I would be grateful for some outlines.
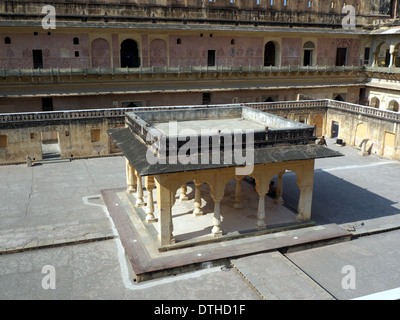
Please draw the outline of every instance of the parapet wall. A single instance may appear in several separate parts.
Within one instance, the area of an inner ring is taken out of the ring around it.
[[[0,3],[0,19],[7,20],[32,20],[41,15],[37,8],[50,3],[56,8],[59,19],[67,21],[102,21],[106,22],[119,21],[147,21],[154,22],[161,21],[169,23],[184,22],[202,22],[209,20],[216,24],[227,22],[233,22],[242,23],[246,21],[255,22],[272,21],[290,23],[323,23],[327,24],[340,23],[343,17],[342,11],[343,1],[317,0],[309,1],[303,0],[295,1],[237,0],[233,1],[227,0],[133,0],[126,1],[114,0],[78,0],[74,1],[54,0],[48,3],[36,0],[29,1],[25,0],[7,0]],[[359,17],[359,23],[371,23],[376,19],[396,16],[397,0],[371,1],[364,1],[350,0],[345,3],[354,6]]]

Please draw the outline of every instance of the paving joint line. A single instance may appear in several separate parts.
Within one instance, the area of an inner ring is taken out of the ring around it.
[[[111,240],[117,238],[119,238],[115,235],[104,235],[106,236],[90,238],[82,237],[78,237],[77,239],[69,241],[61,241],[53,240],[49,242],[49,244],[40,245],[28,247],[29,244],[23,247],[0,251],[0,256],[3,255],[18,253],[23,252],[36,250],[43,249],[60,247],[87,243],[102,241]]]

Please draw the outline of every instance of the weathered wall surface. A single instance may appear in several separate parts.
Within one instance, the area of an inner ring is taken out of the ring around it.
[[[39,28],[36,35],[32,32],[15,32],[12,28],[4,29],[0,34],[0,70],[21,69],[30,69],[35,67],[33,60],[33,50],[42,50],[41,54],[43,63],[40,69],[57,68],[121,68],[121,47],[124,40],[131,39],[135,41],[138,49],[137,56],[141,67],[168,67],[208,66],[208,51],[215,51],[215,66],[264,66],[265,48],[266,43],[273,41],[275,45],[275,66],[302,66],[303,46],[309,40],[315,45],[313,65],[328,66],[334,66],[336,62],[336,48],[348,48],[346,66],[360,66],[360,39],[348,37],[339,39],[335,34],[325,37],[315,36],[311,38],[306,34],[302,34],[295,37],[286,37],[276,33],[267,33],[256,36],[242,35],[231,31],[229,35],[212,32],[189,32],[177,31],[166,34],[160,30],[144,34],[140,31],[133,31],[124,30],[117,33],[111,33],[94,29],[90,32],[82,33],[56,31],[48,32]],[[6,37],[11,42],[6,44]]]
[[[52,98],[54,111],[67,110],[77,110],[96,109],[119,108],[138,106],[144,106],[148,107],[157,106],[179,106],[190,105],[213,104],[250,103],[255,102],[276,101],[295,101],[300,93],[318,99],[334,99],[338,95],[343,96],[348,102],[355,103],[358,101],[360,87],[328,87],[323,89],[319,88],[311,89],[289,89],[251,90],[203,90],[204,93],[199,89],[194,92],[188,92],[140,94],[77,95],[71,96],[61,96]],[[42,98],[0,98],[0,113],[27,112],[36,112],[42,110]],[[207,94],[208,101],[204,102],[204,94]]]
[[[56,131],[62,158],[69,158],[99,156],[109,155],[117,151],[108,135],[107,130],[124,124],[124,109],[106,110],[72,111],[65,113],[54,113],[2,115],[2,121],[0,125],[0,143],[4,143],[4,136],[6,136],[6,145],[0,146],[0,164],[24,162],[28,156],[37,160],[42,159],[41,149],[42,145],[41,136],[42,132]],[[400,120],[397,114],[365,107],[332,101],[319,100],[307,102],[286,102],[267,104],[250,104],[248,105],[289,119],[316,126],[316,136],[331,136],[333,121],[339,124],[338,138],[343,139],[346,144],[358,147],[362,139],[368,139],[367,151],[389,158],[400,160],[399,124]],[[28,120],[39,116],[41,120]],[[12,117],[13,121],[7,121],[8,117]],[[109,116],[110,112],[113,116]]]
[[[338,138],[343,139],[345,143],[359,148],[363,139],[368,139],[366,150],[371,153],[393,159],[400,160],[400,155],[399,124],[398,122],[358,114],[330,108],[327,113],[327,117],[325,129],[325,135],[329,137],[331,136],[333,122],[337,122],[339,125],[339,134]],[[387,138],[393,136],[393,140]]]
[[[75,1],[53,0],[52,4],[57,8],[60,18],[65,20],[82,19],[82,13],[93,16],[98,19],[107,19],[107,21],[121,20],[131,17],[144,20],[148,18],[156,21],[168,19],[173,22],[177,20],[203,22],[207,20],[215,19],[219,23],[235,21],[239,23],[259,21],[269,21],[291,23],[340,23],[342,18],[342,10],[343,2],[326,0],[316,0],[309,2],[308,0],[288,1],[285,6],[283,1],[271,1],[243,0],[236,0],[232,3],[228,0],[201,1],[197,0],[162,0],[158,1],[150,0],[134,0],[130,1],[108,0]],[[371,1],[364,1],[350,0],[345,2],[355,7],[361,23],[370,21],[370,15],[383,16],[396,16],[397,0]],[[42,11],[37,8],[43,5],[42,1],[14,0],[5,0],[0,5],[0,12],[10,13],[10,17],[6,15],[2,18],[18,19],[18,14],[25,14],[32,19]]]
[[[26,121],[10,124],[0,124],[0,134],[7,137],[7,147],[0,147],[0,164],[24,162],[28,156],[37,161],[42,159],[42,133],[49,132],[56,132],[57,134],[61,158],[71,158],[86,157],[108,155],[116,151],[113,147],[113,143],[107,134],[107,130],[124,124],[124,117],[114,118],[100,117],[102,118],[88,119],[60,120]],[[92,130],[99,130],[99,135],[93,141]]]

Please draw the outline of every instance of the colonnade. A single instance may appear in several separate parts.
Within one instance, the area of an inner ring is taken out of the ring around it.
[[[213,169],[189,172],[183,172],[146,176],[144,185],[147,191],[147,205],[144,201],[144,189],[142,183],[142,178],[132,165],[126,159],[127,193],[135,194],[136,202],[135,207],[146,207],[146,223],[153,223],[158,222],[158,239],[160,246],[169,245],[175,242],[173,234],[172,208],[176,200],[176,193],[180,189],[179,201],[188,201],[186,182],[193,181],[195,188],[193,215],[197,216],[204,215],[201,206],[201,195],[200,186],[206,182],[210,188],[210,194],[214,202],[213,227],[211,233],[214,237],[222,236],[220,207],[225,191],[226,184],[232,179],[236,180],[235,200],[233,206],[238,209],[242,208],[242,182],[245,176],[237,174],[236,168]],[[314,172],[314,159],[298,161],[255,165],[253,171],[249,176],[255,179],[255,189],[259,196],[256,227],[260,229],[266,228],[265,219],[265,198],[268,192],[271,179],[277,174],[276,196],[274,204],[282,204],[283,185],[282,180],[283,174],[289,170],[295,172],[297,177],[297,184],[300,190],[300,194],[297,211],[296,220],[300,222],[309,221],[311,217],[311,212]],[[156,187],[157,195],[158,217],[154,213],[154,206],[153,191]]]

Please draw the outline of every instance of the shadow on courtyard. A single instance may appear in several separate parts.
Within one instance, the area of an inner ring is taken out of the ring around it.
[[[314,178],[313,204],[312,207],[312,219],[320,224],[330,222],[340,225],[345,224],[356,224],[360,227],[364,221],[371,225],[376,224],[376,228],[378,225],[390,224],[394,227],[400,227],[400,219],[394,216],[400,217],[400,210],[394,206],[397,203],[359,186],[353,184],[343,179],[322,170],[316,170]],[[293,208],[297,208],[299,194],[299,190],[296,184],[296,175],[284,175],[284,188],[283,197],[286,204]],[[397,222],[397,226],[392,224]]]

